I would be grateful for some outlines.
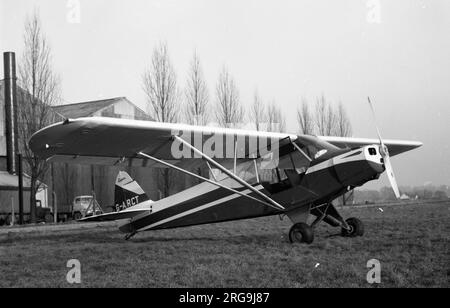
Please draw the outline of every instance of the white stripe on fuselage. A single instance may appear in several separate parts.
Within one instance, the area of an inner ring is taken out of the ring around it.
[[[307,169],[306,174],[309,174],[335,166],[341,164],[351,162],[364,161],[368,161],[382,165],[380,161],[381,157],[378,151],[378,145],[374,145],[372,146],[366,146],[359,149],[353,150],[327,160],[311,167]],[[369,155],[367,152],[369,147],[375,147],[377,151],[377,155]],[[362,152],[358,155],[350,156],[351,155],[360,151]]]
[[[147,226],[138,230],[139,231],[143,231],[160,225],[183,217],[203,210],[223,203],[243,196],[241,195],[236,193],[231,195],[217,200],[200,206],[181,213],[175,215],[162,220]],[[244,190],[242,193],[246,195],[252,192],[252,191],[248,189],[249,190]],[[260,185],[259,185],[255,187],[258,191],[264,188]]]

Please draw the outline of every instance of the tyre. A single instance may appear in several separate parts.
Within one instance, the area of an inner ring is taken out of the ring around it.
[[[346,222],[350,228],[350,230],[349,230],[342,228],[342,236],[346,237],[350,237],[363,236],[364,232],[364,227],[362,221],[356,218],[353,217],[348,219],[347,218]]]
[[[74,212],[73,218],[74,220],[78,220],[82,218],[82,216],[80,212],[76,212],[75,214]]]
[[[291,243],[303,243],[310,244],[313,242],[314,238],[314,233],[312,228],[308,225],[304,223],[295,223],[291,228],[289,232],[289,239]]]
[[[44,218],[45,222],[48,223],[52,223],[53,221],[53,215],[51,213],[47,213]]]
[[[8,226],[10,226],[12,221],[12,215],[10,214],[8,214],[5,220],[5,224]]]

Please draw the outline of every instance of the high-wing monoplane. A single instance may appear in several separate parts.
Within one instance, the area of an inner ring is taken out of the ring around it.
[[[69,119],[49,126],[35,133],[29,141],[29,146],[38,157],[52,161],[80,164],[98,164],[128,167],[169,168],[196,178],[203,182],[185,190],[156,201],[150,200],[137,183],[125,173],[119,174],[116,184],[116,212],[84,218],[88,221],[125,220],[120,230],[126,233],[126,240],[138,232],[160,229],[180,227],[273,215],[286,215],[294,223],[289,232],[290,242],[312,243],[314,238],[314,227],[322,221],[334,227],[340,227],[344,236],[351,237],[364,235],[363,223],[357,218],[344,219],[331,202],[354,188],[376,179],[385,171],[396,196],[400,196],[390,161],[391,157],[421,146],[421,142],[382,139],[377,127],[379,139],[300,135],[155,122],[97,117]],[[208,170],[210,176],[203,176],[194,171],[201,166]],[[310,215],[315,220],[308,225]]]

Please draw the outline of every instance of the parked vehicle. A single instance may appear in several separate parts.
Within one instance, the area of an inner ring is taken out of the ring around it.
[[[93,196],[89,195],[84,195],[86,196],[78,196],[74,198],[73,205],[72,215],[73,219],[77,220],[82,218],[85,217],[94,215],[94,210],[96,214],[102,213],[102,211],[98,203]]]
[[[40,200],[36,200],[36,222],[41,223],[43,222],[48,223],[53,222],[53,216],[51,208],[47,207],[43,207]],[[0,214],[0,226],[4,225],[19,224],[19,214],[17,210],[13,212],[10,211]],[[31,215],[29,209],[25,209],[24,216],[24,223],[29,223],[31,220]]]
[[[86,217],[104,213],[94,196],[90,195],[83,195],[81,196],[76,196],[71,204],[57,204],[57,222],[63,222],[73,220],[77,220]],[[54,218],[55,212],[53,207],[43,207],[40,200],[36,200],[36,222],[39,223],[45,222],[46,223],[50,223],[54,222]],[[11,225],[13,221],[17,225],[19,221],[19,214],[17,209],[12,214],[10,207],[5,205],[5,213],[0,213],[0,225]],[[28,223],[31,221],[31,217],[28,207],[24,213],[24,223]]]

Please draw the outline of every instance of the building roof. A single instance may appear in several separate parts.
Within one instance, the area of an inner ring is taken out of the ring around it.
[[[87,117],[100,110],[109,106],[122,100],[128,100],[124,97],[117,97],[115,98],[93,101],[84,102],[69,104],[54,106],[52,108],[55,112],[65,117],[72,118]]]
[[[18,189],[18,176],[16,175],[11,174],[5,171],[0,171],[0,189],[14,189],[14,190]],[[30,181],[28,177],[24,176],[23,179],[23,188],[29,190],[30,188]]]
[[[6,171],[0,171],[0,190],[17,190],[18,188],[18,176],[14,174],[11,174]],[[31,185],[30,176],[24,173],[23,176],[23,188],[26,190],[30,190]],[[44,183],[38,181],[38,183],[44,187],[48,186]]]

